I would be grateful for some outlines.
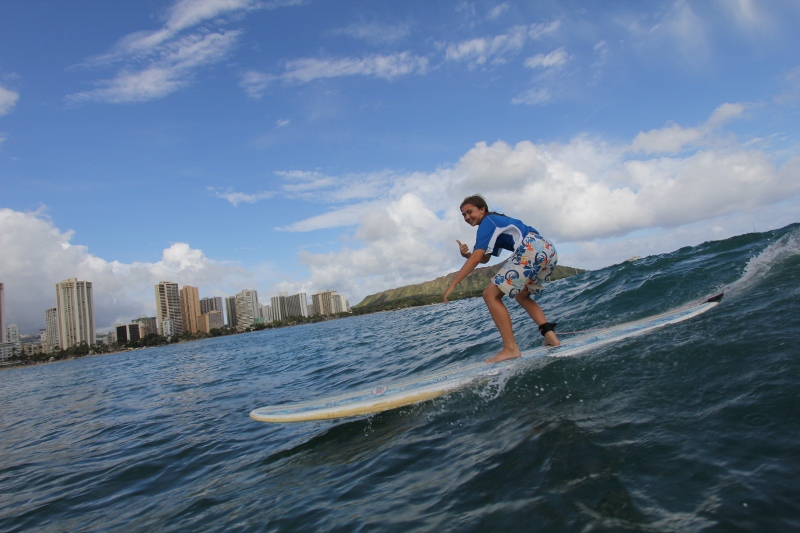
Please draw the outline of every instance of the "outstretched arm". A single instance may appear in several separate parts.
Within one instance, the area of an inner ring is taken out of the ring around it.
[[[454,291],[458,284],[472,272],[479,263],[485,262],[489,259],[484,250],[477,249],[473,251],[457,274],[452,282],[445,292],[444,295],[444,302],[448,304],[448,296]],[[483,260],[485,256],[487,259]]]

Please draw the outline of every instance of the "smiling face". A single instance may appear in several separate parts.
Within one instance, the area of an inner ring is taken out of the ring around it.
[[[466,222],[472,226],[478,226],[482,220],[485,216],[487,212],[487,208],[479,208],[474,205],[469,203],[465,203],[461,208],[461,212],[463,217]]]

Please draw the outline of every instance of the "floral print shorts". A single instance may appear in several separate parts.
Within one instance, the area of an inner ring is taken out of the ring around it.
[[[557,263],[558,257],[555,247],[552,243],[537,233],[528,233],[524,238],[522,243],[494,277],[493,282],[504,293],[512,298],[525,288],[532,292],[541,290],[544,282],[548,281]]]

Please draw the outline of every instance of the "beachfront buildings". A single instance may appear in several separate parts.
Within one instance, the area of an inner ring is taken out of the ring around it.
[[[183,321],[184,332],[193,333],[198,333],[198,318],[201,313],[200,306],[199,291],[197,287],[188,286],[184,285],[179,291],[180,295],[181,310]]]
[[[43,342],[43,344],[49,346],[51,350],[55,347],[60,346],[58,319],[58,308],[56,307],[45,310],[45,332]]]
[[[220,329],[224,327],[223,312],[216,310],[212,310],[203,314],[198,317],[198,327],[200,332],[210,333],[214,329]]]
[[[168,281],[162,281],[155,285],[155,291],[158,333],[166,337],[179,336],[184,332],[178,284]]]
[[[56,284],[56,291],[59,345],[63,350],[79,345],[84,342],[90,346],[95,344],[95,328],[92,283],[87,281],[80,281],[75,278],[71,278]]]
[[[0,282],[0,343],[6,343],[5,330],[5,303],[4,284]]]
[[[250,327],[255,323],[255,319],[260,317],[260,310],[258,302],[257,291],[250,289],[245,289],[236,294],[235,301],[235,309],[236,313],[237,329],[241,331]]]
[[[231,328],[237,328],[236,305],[236,296],[225,297],[225,310],[228,321],[227,327]]]
[[[333,291],[327,290],[312,295],[313,305],[315,313],[319,315],[327,316],[350,311],[349,303],[340,295]]]
[[[205,297],[200,299],[200,314],[202,315],[214,310],[218,311],[222,313],[224,310],[222,297]]]

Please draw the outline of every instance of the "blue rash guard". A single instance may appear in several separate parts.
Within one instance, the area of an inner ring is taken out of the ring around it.
[[[529,233],[540,234],[536,229],[525,224],[520,220],[502,215],[490,213],[484,216],[478,228],[474,250],[482,249],[487,254],[498,256],[502,248],[513,252],[521,245],[524,237]]]

